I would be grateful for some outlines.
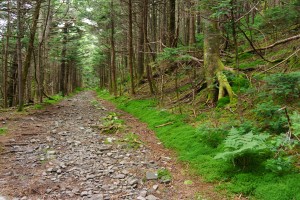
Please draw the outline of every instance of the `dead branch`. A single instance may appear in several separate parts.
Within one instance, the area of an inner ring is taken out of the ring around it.
[[[270,68],[265,70],[258,74],[261,74],[271,70],[272,69],[276,68],[277,67],[288,60],[289,59],[293,56],[300,51],[300,48],[298,49],[285,59],[279,63]]]
[[[175,122],[170,122],[163,124],[162,124],[154,127],[157,128],[164,127],[165,126],[173,124]]]
[[[300,34],[295,36],[294,36],[281,40],[278,41],[270,45],[263,47],[249,50],[242,53],[243,54],[248,53],[252,53],[256,51],[260,51],[269,49],[274,47],[278,45],[286,43],[290,41],[295,40],[300,38]]]

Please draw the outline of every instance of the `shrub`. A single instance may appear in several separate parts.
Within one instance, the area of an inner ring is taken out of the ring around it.
[[[275,105],[273,101],[271,99],[270,101],[261,103],[262,104],[257,104],[256,108],[253,111],[255,114],[257,120],[261,123],[261,127],[266,130],[279,134],[288,131],[288,123],[283,110],[280,110],[281,106]]]
[[[211,127],[207,124],[203,124],[198,127],[197,132],[199,133],[199,137],[200,141],[204,143],[213,148],[217,148],[220,144],[222,144],[224,140],[228,134],[228,131],[223,129],[224,128],[217,128]]]
[[[265,167],[266,169],[271,171],[277,174],[279,174],[281,175],[285,173],[291,172],[294,168],[293,163],[294,165],[294,157],[290,156],[288,157],[281,157],[269,159],[265,162]]]
[[[267,90],[269,90],[272,95],[276,98],[280,100],[291,101],[295,100],[300,97],[300,72],[295,72],[286,74],[281,73],[272,75],[265,78]]]
[[[254,135],[252,131],[246,134],[242,135],[241,134],[236,128],[232,128],[229,133],[229,134],[225,140],[224,145],[224,152],[218,154],[213,158],[218,159],[222,159],[227,161],[231,160],[232,161],[234,165],[245,168],[250,162],[252,157],[259,157],[259,156],[268,152],[268,147],[266,144],[266,139],[269,138],[269,135],[265,134]]]

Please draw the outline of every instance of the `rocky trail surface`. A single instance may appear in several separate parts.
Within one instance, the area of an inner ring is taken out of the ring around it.
[[[156,140],[154,134],[147,129],[145,125],[128,115],[123,113],[127,127],[115,134],[101,134],[98,128],[104,123],[103,119],[114,110],[113,106],[107,102],[96,100],[94,92],[87,91],[74,96],[56,105],[50,106],[43,110],[34,112],[24,116],[13,118],[2,118],[2,123],[6,123],[10,133],[0,139],[0,200],[20,199],[25,200],[34,199],[91,199],[95,200],[110,199],[137,199],[141,200],[172,199],[196,199],[200,198],[195,193],[201,190],[213,199],[220,199],[213,191],[212,186],[195,181],[190,185],[183,184],[185,180],[192,178],[185,174],[185,168],[172,159],[172,154],[163,148],[161,144]],[[124,139],[126,132],[136,131],[143,142],[138,142],[139,148],[130,148]],[[172,178],[161,179],[157,176],[157,172],[165,168],[172,173]]]

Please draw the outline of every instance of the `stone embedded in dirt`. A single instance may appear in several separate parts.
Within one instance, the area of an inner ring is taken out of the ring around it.
[[[104,199],[104,195],[102,194],[96,194],[92,196],[91,195],[90,200],[103,200]]]
[[[83,196],[87,196],[88,194],[88,192],[86,191],[82,191],[84,192],[81,192],[80,196],[83,197]]]
[[[65,102],[59,111],[55,113],[51,111],[40,129],[43,134],[39,134],[32,138],[25,138],[26,143],[30,143],[25,147],[21,146],[15,157],[7,157],[15,164],[25,170],[18,171],[18,177],[22,175],[27,178],[16,183],[20,185],[27,185],[23,183],[30,181],[28,177],[38,180],[40,186],[44,186],[45,190],[44,199],[88,199],[97,200],[112,199],[116,197],[119,199],[135,199],[146,200],[146,198],[152,200],[157,200],[158,198],[150,194],[156,195],[155,191],[159,186],[147,189],[148,184],[142,182],[146,172],[146,180],[157,180],[158,178],[156,170],[160,168],[159,161],[152,157],[150,149],[145,146],[138,149],[128,149],[127,146],[116,142],[124,138],[123,131],[113,136],[110,135],[100,134],[94,129],[90,128],[92,123],[99,127],[101,121],[98,119],[106,116],[108,112],[101,111],[88,107],[84,102],[85,97],[88,101],[92,98],[80,96],[73,99],[81,103],[75,103],[76,107],[70,108],[70,104]],[[164,190],[166,186],[162,185],[160,196],[164,199],[169,199],[170,191]],[[37,194],[35,197],[30,194],[26,198],[31,199],[42,198]],[[9,186],[15,185],[16,181],[11,174],[7,179],[9,183],[11,178],[15,182]],[[28,126],[28,132],[31,131],[30,127]],[[40,122],[37,116],[36,121]],[[34,176],[27,176],[32,173]],[[25,188],[19,188],[18,191]]]
[[[153,187],[153,190],[157,190],[159,186],[160,185],[153,185],[152,189]]]
[[[142,197],[146,197],[148,192],[145,190],[144,190],[140,192],[140,196]]]
[[[149,180],[157,180],[158,178],[158,173],[157,172],[153,172],[149,171],[147,172],[146,173],[146,179]]]
[[[132,186],[138,184],[138,179],[130,179],[129,181],[128,179],[128,184]]]
[[[117,179],[123,179],[127,176],[123,174],[119,174],[114,177]]]
[[[6,198],[2,196],[0,196],[0,200],[6,200]]]
[[[153,195],[148,195],[146,198],[146,200],[157,200],[160,199],[155,196]]]

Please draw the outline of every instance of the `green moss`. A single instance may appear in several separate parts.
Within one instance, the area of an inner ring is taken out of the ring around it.
[[[7,133],[8,129],[6,127],[2,127],[1,129],[0,127],[0,135],[5,135]]]
[[[176,151],[179,159],[180,160],[188,163],[195,172],[203,177],[206,181],[219,183],[218,189],[226,190],[230,193],[242,194],[252,196],[256,199],[270,200],[275,199],[279,200],[294,199],[300,199],[300,174],[290,174],[282,176],[272,173],[259,166],[254,169],[250,168],[248,171],[235,168],[232,163],[221,160],[217,160],[213,159],[217,153],[222,152],[222,148],[217,145],[211,145],[216,142],[208,137],[207,141],[202,139],[200,132],[194,127],[184,122],[187,116],[179,115],[175,115],[170,113],[165,110],[159,110],[157,109],[155,100],[133,100],[126,97],[115,98],[110,96],[106,91],[98,91],[99,97],[109,100],[115,103],[117,107],[131,114],[148,124],[149,128],[155,131],[157,136],[162,142],[165,147],[170,148]],[[215,116],[219,124],[233,116],[221,112],[220,116]],[[197,119],[209,121],[206,114],[203,114]],[[215,115],[220,112],[216,111]],[[224,139],[221,136],[220,140]],[[241,127],[246,129],[248,127]],[[219,134],[217,132],[213,134]],[[233,123],[232,121],[229,125]]]

